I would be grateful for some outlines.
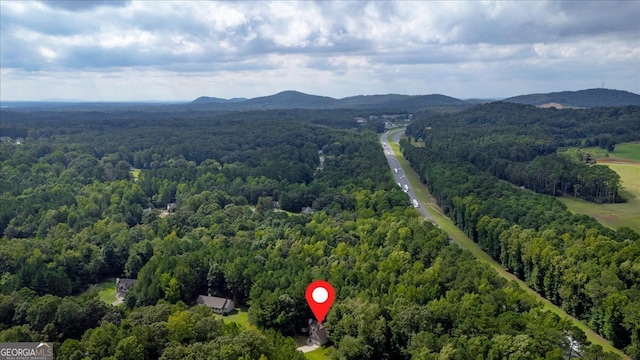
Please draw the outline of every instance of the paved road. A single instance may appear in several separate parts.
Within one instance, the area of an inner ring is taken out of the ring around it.
[[[578,320],[569,315],[562,309],[541,296],[532,289],[524,282],[512,274],[507,272],[496,262],[481,250],[478,252],[471,252],[480,262],[487,264],[497,270],[501,269],[498,274],[509,281],[516,281],[523,289],[548,305],[551,311],[563,318],[569,318],[574,324],[586,333],[589,340],[600,345],[605,344],[609,345],[606,351],[611,351],[625,359],[631,359],[619,350],[613,347],[603,338]],[[415,199],[415,193],[404,175],[404,172],[399,170],[397,175],[393,170],[395,168],[401,168],[397,159],[389,147],[389,141],[394,142],[399,142],[400,137],[404,134],[404,129],[398,129],[396,130],[391,130],[381,136],[380,140],[392,172],[396,181],[401,183],[402,187],[407,183],[408,189],[408,193],[411,198]],[[424,204],[418,200],[420,205],[419,209],[426,219],[437,224],[429,212],[425,209]],[[467,237],[464,233],[456,229],[460,237]],[[470,245],[466,246],[479,246],[468,239]],[[454,242],[452,234],[449,235],[450,242]],[[484,257],[477,255],[480,253],[484,254]],[[466,248],[459,244],[462,248]]]
[[[398,160],[390,148],[389,142],[397,143],[404,132],[404,129],[398,129],[394,130],[391,130],[382,134],[380,140],[386,157],[396,182],[407,193],[410,198],[411,203],[415,198],[419,205],[418,211],[424,215],[425,219],[433,223],[436,223],[434,218],[429,212],[421,201],[416,197],[415,192],[402,169]]]

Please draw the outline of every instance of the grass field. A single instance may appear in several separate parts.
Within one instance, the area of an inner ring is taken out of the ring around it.
[[[597,204],[583,200],[570,197],[565,197],[559,199],[566,204],[571,212],[575,213],[586,214],[593,217],[605,226],[615,229],[625,226],[630,228],[640,233],[640,161],[636,164],[626,163],[611,163],[599,162],[602,164],[606,164],[620,175],[623,188],[623,196],[628,199],[628,202],[615,204]]]
[[[640,142],[635,142],[631,143],[625,143],[616,145],[613,152],[609,152],[605,149],[602,149],[598,147],[580,148],[569,148],[559,151],[563,153],[576,154],[580,152],[587,154],[589,154],[596,159],[622,159],[640,161]]]
[[[236,308],[236,312],[230,315],[225,316],[219,315],[215,315],[222,319],[226,322],[234,322],[243,327],[247,327],[248,328],[253,326],[249,323],[248,316],[248,309],[244,307]]]
[[[86,292],[94,291],[98,290],[98,295],[100,300],[109,305],[113,303],[116,299],[115,279],[108,279],[100,283],[90,286]]]
[[[443,230],[446,231],[454,242],[463,249],[467,250],[480,262],[488,265],[496,271],[499,275],[508,280],[517,282],[524,290],[534,296],[543,303],[543,308],[571,321],[579,328],[584,331],[589,342],[602,346],[605,351],[612,352],[624,358],[629,358],[619,350],[614,347],[605,339],[593,331],[585,324],[574,318],[530,288],[526,283],[507,271],[487,254],[474,242],[469,238],[459,229],[455,225],[449,218],[444,215],[433,197],[429,194],[426,186],[420,182],[419,176],[410,166],[407,160],[403,157],[398,144],[390,143],[391,148],[397,157],[400,164],[416,194],[420,201],[424,204]]]
[[[640,141],[635,143],[629,143],[621,144],[616,146],[613,153],[609,155],[614,157],[638,161],[640,161]]]
[[[331,359],[331,355],[333,352],[333,347],[325,348],[322,347],[307,353],[305,353],[305,357],[310,360],[327,360]]]
[[[601,149],[589,148],[595,151],[590,152],[596,159],[598,164],[607,165],[620,176],[623,189],[621,195],[629,201],[625,203],[611,204],[597,204],[570,197],[560,198],[560,200],[568,206],[569,210],[575,213],[586,214],[593,217],[606,226],[615,229],[625,226],[635,230],[640,233],[640,143],[629,143],[618,145],[612,153],[608,153]]]

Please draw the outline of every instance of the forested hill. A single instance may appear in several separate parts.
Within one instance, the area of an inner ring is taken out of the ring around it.
[[[587,108],[602,106],[608,106],[606,107],[633,105],[640,106],[640,95],[626,91],[607,89],[586,89],[588,90],[555,92],[543,94],[537,94],[523,95],[505,99],[502,101],[539,106],[547,105],[552,106]]]
[[[216,98],[201,97],[193,101],[192,105],[205,105],[212,109],[233,110],[239,111],[273,109],[369,109],[413,111],[433,107],[450,107],[454,109],[466,108],[473,105],[462,100],[439,94],[414,96],[393,94],[384,95],[356,96],[339,99],[328,97],[307,94],[295,91],[285,91],[273,95],[248,99],[243,101],[237,100],[227,100]]]

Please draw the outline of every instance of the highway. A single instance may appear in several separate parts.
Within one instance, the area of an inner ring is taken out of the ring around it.
[[[415,191],[405,175],[405,173],[395,155],[391,149],[389,142],[397,143],[404,132],[403,129],[393,129],[382,134],[380,139],[383,149],[396,183],[408,194],[410,204],[415,199],[419,205],[417,209],[425,218],[427,220],[435,224],[436,222],[434,218],[423,204],[417,197]]]
[[[475,243],[470,239],[449,220],[445,217],[442,224],[448,233],[450,241],[455,243],[463,249],[467,250],[480,262],[488,265],[492,268],[497,271],[497,273],[508,281],[515,281],[528,293],[534,296],[543,303],[544,309],[552,312],[564,319],[569,318],[574,325],[586,333],[588,340],[595,344],[602,346],[606,351],[610,351],[624,359],[631,359],[614,347],[610,343],[595,332],[585,324],[568,314],[562,309],[531,289],[526,283],[507,271],[499,264],[487,254]],[[400,129],[393,129],[381,135],[380,140],[386,157],[396,182],[401,184],[404,190],[405,183],[408,188],[408,194],[411,199],[416,199],[420,206],[417,210],[421,212],[427,220],[435,224],[440,228],[440,224],[437,223],[421,201],[416,198],[414,190],[405,175],[398,160],[390,147],[389,142],[397,143],[404,132],[404,128]],[[399,170],[395,173],[394,168]]]

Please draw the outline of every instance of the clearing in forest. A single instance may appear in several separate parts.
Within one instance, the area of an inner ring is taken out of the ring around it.
[[[90,286],[85,293],[93,291],[97,291],[100,300],[105,303],[110,305],[116,301],[116,292],[115,279],[111,278],[99,283]]]
[[[571,197],[564,197],[559,199],[568,206],[569,210],[575,213],[585,214],[593,217],[605,226],[615,229],[625,226],[630,228],[640,233],[640,143],[619,144],[616,148],[614,152],[605,157],[606,152],[603,150],[598,152],[594,151],[597,163],[603,165],[607,165],[620,176],[622,188],[621,195],[628,200],[626,203],[608,204],[598,204]]]

